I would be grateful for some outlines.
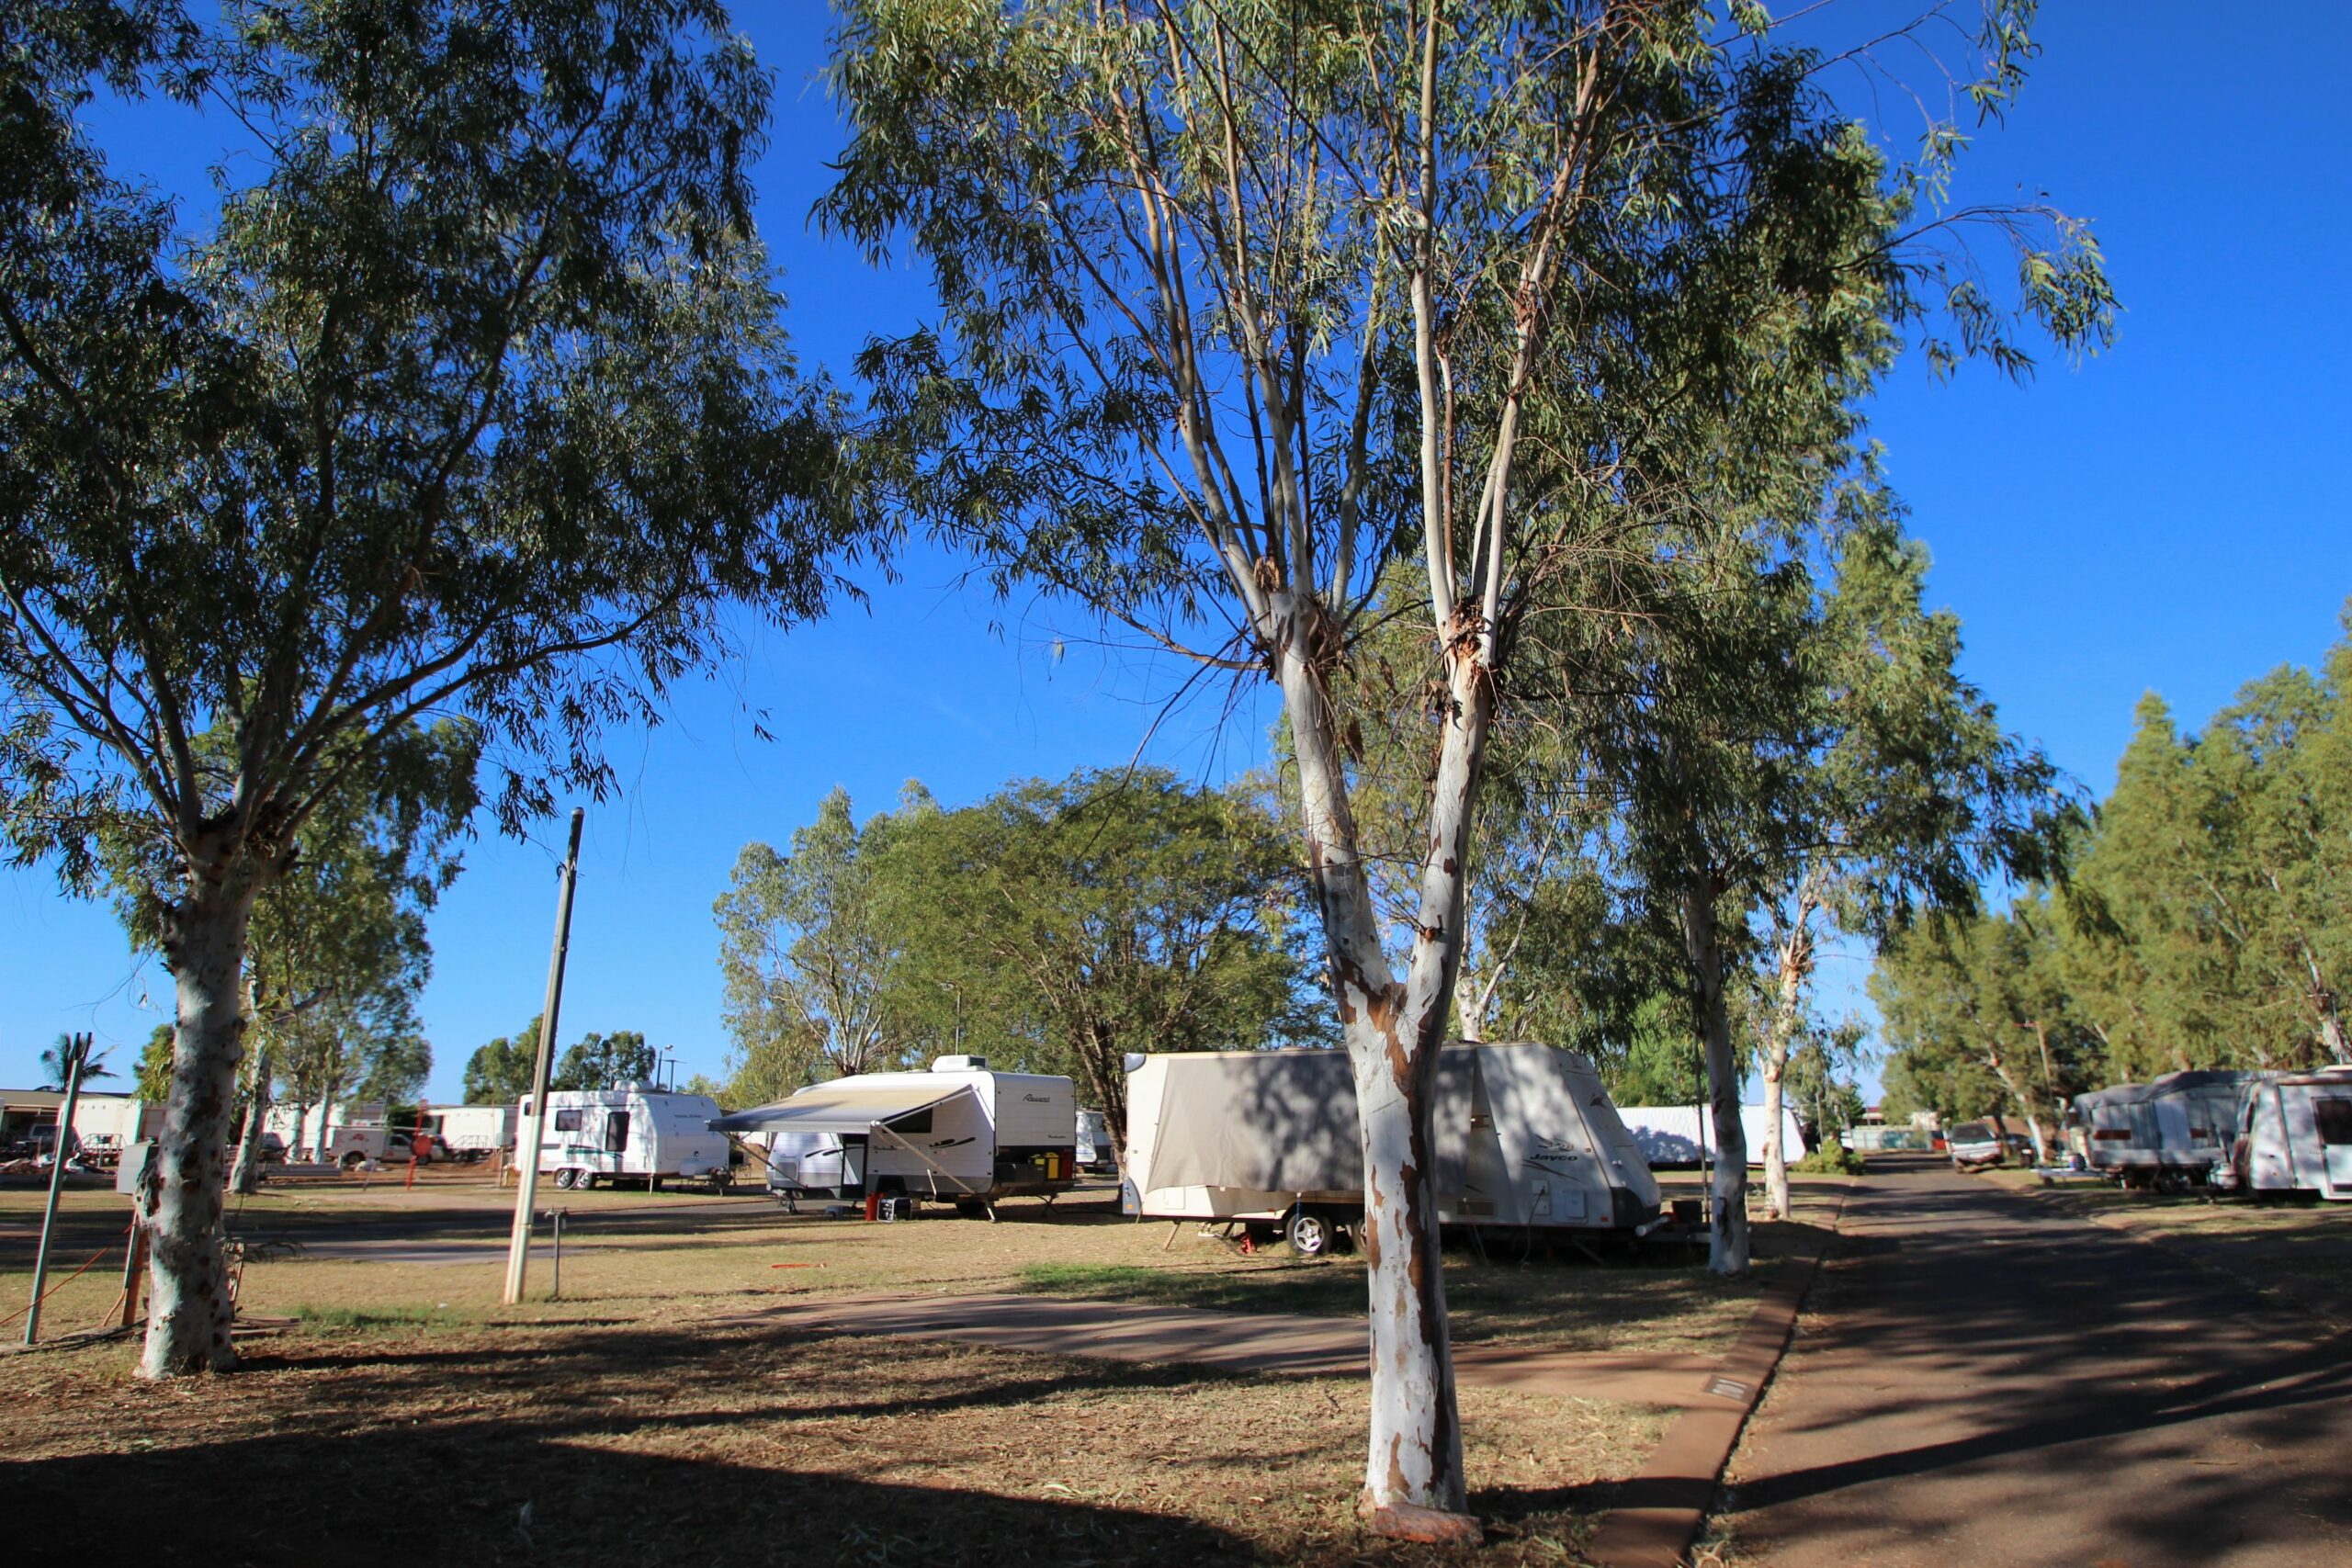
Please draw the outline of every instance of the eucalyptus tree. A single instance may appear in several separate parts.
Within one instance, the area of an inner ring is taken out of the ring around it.
[[[621,1083],[653,1079],[660,1057],[641,1032],[624,1030],[605,1033],[592,1031],[564,1051],[551,1076],[551,1088],[565,1089],[603,1089]]]
[[[531,1093],[542,1019],[537,1016],[514,1036],[497,1036],[477,1048],[469,1057],[462,1077],[463,1103],[469,1105],[513,1104]]]
[[[2059,871],[2082,815],[2047,756],[2003,731],[1992,703],[1958,674],[1959,624],[1955,615],[1925,608],[1926,552],[1883,519],[1848,533],[1838,544],[1834,581],[1803,659],[1811,743],[1784,779],[1776,809],[1790,829],[1776,858],[1757,866],[1754,886],[1774,1000],[1758,1055],[1765,1109],[1764,1173],[1770,1213],[1790,1213],[1786,1152],[1781,1145],[1782,1080],[1792,1043],[1805,1034],[1805,994],[1822,941],[1835,932],[1878,943],[1901,932],[1921,913],[1973,913],[1988,877],[2047,880]]]
[[[2111,1073],[2126,1079],[2191,1066],[2285,1067],[2352,1058],[2341,994],[2352,954],[2352,788],[2344,779],[2352,720],[2343,692],[2352,667],[2352,640],[2333,649],[2322,671],[2283,668],[2247,684],[2199,734],[2180,734],[2169,709],[2153,694],[2141,703],[2136,730],[2064,902],[2072,918],[2062,952],[2069,985],[2105,1044]]]
[[[959,1037],[969,1014],[977,1041],[1015,1036],[1008,1060],[1074,1075],[1104,1114],[1115,1145],[1126,1142],[1125,1056],[1136,1053],[1328,1043],[1321,999],[1306,995],[1295,938],[1296,863],[1273,818],[1245,793],[1189,787],[1165,770],[1137,767],[1015,785],[962,810],[930,813],[895,832],[884,861],[878,908],[921,983],[909,1010],[927,1010],[938,1029],[942,1001],[953,998]]]
[[[1036,583],[1204,666],[1272,680],[1290,731],[1301,837],[1363,1117],[1374,1391],[1363,1511],[1376,1530],[1469,1538],[1436,1229],[1430,1102],[1457,976],[1477,781],[1517,637],[1535,613],[1574,611],[1597,558],[1648,558],[1620,505],[1627,428],[1672,403],[1734,400],[1774,352],[1809,360],[1804,322],[1842,340],[1855,313],[1916,318],[1929,301],[1957,310],[1962,345],[2006,351],[2003,318],[1976,273],[1946,265],[1901,225],[1958,145],[1957,132],[1931,127],[1928,170],[1890,171],[1810,82],[1821,61],[1772,44],[1760,8],[1737,6],[1740,31],[1699,5],[1600,0],[1500,7],[1408,3],[1175,4],[1170,0],[851,0],[833,72],[853,130],[822,215],[877,252],[906,242],[931,265],[942,321],[864,355],[878,426],[872,458],[900,518],[939,527],[983,552],[1001,588]],[[1431,802],[1405,930],[1392,931],[1373,897],[1352,803],[1343,670],[1401,573],[1434,667],[1423,738]],[[2103,321],[2104,280],[2079,229],[2027,248],[2026,304],[2086,332]],[[1721,252],[1774,256],[1753,278],[1786,328],[1772,344],[1666,306],[1715,284]],[[1995,4],[1976,104],[2001,101],[2023,73],[2025,6]]]
[[[1868,985],[1883,1020],[1884,1037],[1914,1086],[1942,1085],[1937,1109],[1967,1116],[2013,1109],[2027,1121],[2039,1162],[2048,1162],[2052,1143],[2044,1128],[2050,1112],[2082,1087],[2092,1038],[2070,1011],[2055,964],[2056,930],[2046,902],[2025,897],[2006,911],[1930,919],[1883,946]]]
[[[724,1023],[734,1041],[738,1061],[780,1098],[826,1072],[844,1076],[900,1066],[908,1047],[903,1024],[908,979],[900,942],[876,911],[876,873],[891,824],[887,815],[859,827],[847,791],[836,788],[822,800],[815,822],[795,830],[786,854],[763,842],[748,843],[737,856],[728,890],[713,905],[719,931]]]
[[[549,808],[558,790],[605,791],[607,728],[656,717],[662,692],[725,648],[730,601],[780,622],[819,612],[841,530],[831,406],[789,364],[767,264],[750,230],[748,167],[765,129],[769,82],[714,0],[425,0],[402,6],[229,0],[198,28],[164,3],[0,9],[0,818],[19,860],[54,862],[72,888],[91,888],[103,836],[157,845],[170,874],[152,890],[177,999],[175,1062],[153,1215],[153,1280],[142,1376],[232,1367],[218,1171],[244,1030],[241,987],[254,901],[289,871],[303,827],[348,778],[368,776],[424,719],[463,713],[499,765],[498,818],[510,829]],[[169,202],[111,170],[83,128],[82,107],[99,87],[212,106],[222,147],[218,220],[184,234]]]

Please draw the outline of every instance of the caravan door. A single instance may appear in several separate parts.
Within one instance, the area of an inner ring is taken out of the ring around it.
[[[2313,1120],[2324,1159],[2322,1195],[2332,1200],[2352,1199],[2352,1098],[2329,1095],[2324,1090],[2312,1091]]]

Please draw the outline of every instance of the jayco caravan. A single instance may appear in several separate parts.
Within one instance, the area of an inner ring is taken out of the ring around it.
[[[716,1190],[724,1190],[732,1179],[732,1151],[726,1137],[709,1129],[720,1108],[709,1096],[661,1091],[643,1081],[604,1089],[551,1091],[548,1097],[548,1114],[539,1133],[539,1167],[552,1173],[558,1188],[586,1190],[614,1180],[642,1181],[657,1190],[666,1179],[705,1180]],[[532,1101],[526,1096],[517,1109],[526,1130],[530,1124]]]
[[[1074,1084],[1068,1077],[991,1072],[981,1056],[950,1055],[935,1059],[930,1071],[853,1075],[803,1089],[786,1100],[715,1119],[713,1130],[766,1142],[770,1189],[786,1197],[878,1195],[952,1202],[969,1213],[1011,1195],[1054,1195],[1071,1187],[1076,1176]]]
[[[1619,1108],[1619,1115],[1651,1168],[1696,1168],[1714,1160],[1717,1145],[1712,1114],[1693,1106],[1637,1106]],[[1769,1124],[1764,1106],[1743,1105],[1740,1109],[1747,1165],[1762,1166],[1764,1136]],[[1792,1164],[1808,1152],[1793,1112],[1784,1105],[1782,1111],[1782,1147],[1784,1158]]]
[[[2330,1201],[2352,1201],[2352,1067],[2338,1066],[2311,1073],[2275,1075],[2247,1088],[2237,1124],[2240,1135],[2234,1151],[2236,1174],[2256,1194],[2312,1192]]]
[[[1145,1217],[1238,1221],[1279,1225],[1300,1253],[1319,1254],[1345,1236],[1363,1214],[1363,1164],[1353,1076],[1347,1053],[1331,1050],[1155,1054],[1134,1060],[1128,1077],[1128,1139],[1122,1188],[1123,1210]],[[1440,1055],[1435,1124],[1439,1217],[1445,1224],[1479,1229],[1632,1231],[1657,1218],[1659,1194],[1655,1179],[1586,1056],[1534,1043],[1449,1045]]]

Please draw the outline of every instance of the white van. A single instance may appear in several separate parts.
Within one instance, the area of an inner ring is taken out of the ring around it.
[[[709,1126],[721,1110],[708,1095],[664,1092],[641,1080],[606,1089],[550,1091],[547,1114],[539,1129],[539,1164],[559,1188],[583,1190],[617,1180],[642,1181],[652,1190],[670,1179],[706,1181],[714,1191],[725,1191],[732,1180],[732,1150],[727,1138]],[[518,1107],[526,1129],[530,1124],[532,1101],[526,1095]]]
[[[978,1213],[1004,1196],[1057,1194],[1073,1185],[1077,1173],[1074,1083],[1067,1077],[989,1071],[984,1056],[951,1055],[936,1058],[930,1071],[854,1075],[802,1089],[786,1100],[715,1119],[713,1129],[766,1144],[769,1189],[783,1198],[876,1196],[950,1202],[965,1213]]]

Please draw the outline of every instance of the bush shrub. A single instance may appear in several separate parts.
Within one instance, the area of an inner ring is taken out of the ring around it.
[[[1818,1147],[1793,1164],[1791,1168],[1794,1171],[1812,1174],[1861,1175],[1865,1173],[1866,1164],[1861,1156],[1839,1144],[1831,1143]]]

